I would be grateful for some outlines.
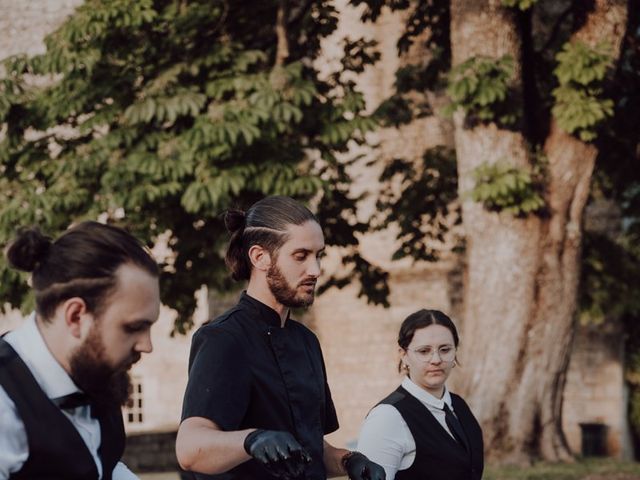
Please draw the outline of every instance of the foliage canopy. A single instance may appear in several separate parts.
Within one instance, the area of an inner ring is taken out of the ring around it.
[[[357,234],[367,227],[355,220],[355,199],[349,195],[348,161],[340,161],[351,142],[360,143],[376,123],[364,113],[364,100],[348,76],[376,58],[366,41],[345,39],[343,60],[335,71],[320,73],[313,64],[320,51],[320,41],[336,29],[337,13],[330,1],[312,2],[283,11],[283,25],[277,25],[282,1],[229,2],[220,0],[87,0],[61,27],[46,38],[46,53],[32,57],[18,56],[6,59],[0,87],[0,125],[4,125],[0,153],[0,244],[7,244],[17,226],[35,224],[54,235],[73,221],[95,217],[124,226],[152,246],[162,235],[173,253],[164,260],[162,284],[164,302],[181,312],[176,328],[184,332],[195,305],[194,293],[202,284],[221,291],[230,287],[223,260],[226,235],[220,213],[228,207],[246,207],[264,195],[280,194],[315,203],[329,243],[345,248],[345,269],[361,279],[362,293],[376,303],[386,303],[386,275],[359,255]],[[31,306],[24,276],[10,270],[0,259],[0,298],[14,305]]]

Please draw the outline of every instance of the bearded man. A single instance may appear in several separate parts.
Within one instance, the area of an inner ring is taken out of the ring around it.
[[[259,201],[246,212],[228,211],[224,220],[232,235],[225,260],[235,280],[248,280],[248,285],[237,305],[213,321],[203,326],[194,334],[189,361],[189,377],[176,444],[177,459],[185,470],[196,472],[197,479],[270,480],[277,478],[323,480],[330,476],[348,475],[353,480],[384,480],[384,470],[361,454],[333,447],[323,437],[339,428],[327,381],[322,354],[317,337],[303,325],[290,318],[290,309],[308,307],[313,303],[316,283],[320,273],[320,260],[325,248],[322,230],[315,216],[299,202],[286,197],[273,196]]]
[[[133,237],[122,229],[94,222],[83,222],[69,229],[54,241],[34,229],[21,230],[6,252],[8,263],[16,269],[32,272],[31,281],[35,292],[36,310],[20,327],[0,338],[0,479],[59,480],[126,480],[138,478],[119,461],[124,450],[125,438],[121,408],[127,401],[130,391],[129,369],[144,354],[152,351],[150,328],[159,316],[158,267],[146,249]]]

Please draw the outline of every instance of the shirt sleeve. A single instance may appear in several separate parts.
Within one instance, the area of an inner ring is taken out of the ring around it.
[[[325,363],[320,349],[320,355],[322,360],[322,367],[324,380],[325,402],[324,422],[323,426],[325,435],[338,430],[339,424],[336,410],[332,398],[330,388],[328,384]]]
[[[384,468],[387,480],[393,480],[398,470],[408,468],[403,463],[403,459],[408,455],[415,455],[415,442],[409,442],[406,434],[408,430],[406,423],[396,408],[386,404],[380,404],[370,411],[364,422],[358,439],[357,450],[365,455],[371,460]]]
[[[6,480],[14,473],[20,470],[28,458],[28,447],[26,431],[23,423],[18,415],[13,401],[9,398],[4,389],[0,385],[0,480]]]
[[[324,431],[324,435],[331,433],[339,429],[339,424],[335,407],[333,403],[329,387],[325,380],[325,408]]]
[[[226,432],[239,429],[248,407],[251,393],[251,372],[242,346],[231,333],[220,328],[204,327],[194,334],[189,361],[189,376],[184,399],[182,414],[182,420],[192,417],[201,417],[209,419]]]
[[[321,347],[317,337],[310,329],[300,324],[304,340],[313,357],[321,368],[324,396],[324,412],[321,412],[322,416],[322,421],[323,433],[326,435],[338,430],[339,424],[336,410],[332,398],[330,388],[328,384],[326,369]]]
[[[118,462],[114,468],[112,475],[112,480],[139,480],[139,477],[129,470],[127,466],[123,462]]]

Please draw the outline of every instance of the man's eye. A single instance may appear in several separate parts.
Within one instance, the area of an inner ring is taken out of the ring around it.
[[[140,332],[146,329],[146,325],[126,325],[125,327],[124,325],[124,330],[128,333],[135,333]]]
[[[304,261],[306,259],[306,255],[295,255],[294,258],[297,261]]]

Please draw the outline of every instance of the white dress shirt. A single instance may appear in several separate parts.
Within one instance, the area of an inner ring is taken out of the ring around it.
[[[80,391],[66,372],[53,356],[46,345],[35,321],[35,314],[32,314],[19,328],[7,334],[4,338],[18,354],[29,369],[40,387],[49,398],[56,398]],[[20,470],[28,458],[28,446],[26,430],[14,403],[0,385],[0,480],[6,480],[14,473]],[[71,410],[62,412],[70,421],[77,430],[95,460],[100,479],[102,477],[102,465],[98,453],[101,436],[99,420],[90,417],[90,406],[82,406]],[[134,480],[139,479],[120,461],[114,469],[112,475],[113,480]]]
[[[384,468],[387,480],[393,480],[398,470],[407,470],[414,462],[416,451],[415,441],[404,419],[400,413],[394,406],[387,404],[380,404],[373,408],[365,419],[358,439],[357,450]],[[410,378],[406,377],[402,383],[402,387],[410,394],[416,398],[428,409],[447,432],[454,438],[446,424],[444,408],[445,403],[453,411],[450,394],[445,386],[443,398],[438,399],[414,383]]]

